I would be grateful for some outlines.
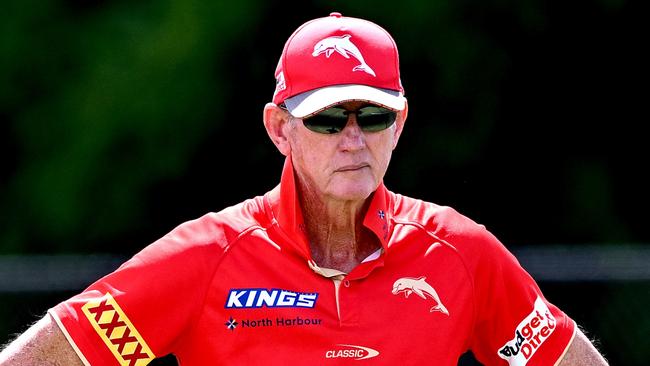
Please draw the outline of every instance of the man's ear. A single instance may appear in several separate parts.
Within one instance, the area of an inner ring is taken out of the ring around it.
[[[403,110],[399,112],[395,123],[396,127],[394,133],[393,145],[393,149],[395,149],[404,127],[405,122],[407,118],[408,110],[408,103],[409,102],[405,101],[405,106]]]
[[[288,112],[282,109],[273,103],[267,103],[264,108],[263,115],[264,126],[265,126],[267,133],[274,144],[283,155],[288,156],[291,150],[285,126],[289,123],[289,118],[290,116]]]

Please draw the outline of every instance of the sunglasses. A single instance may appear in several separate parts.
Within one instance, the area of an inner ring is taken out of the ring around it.
[[[361,130],[365,132],[376,132],[384,130],[393,125],[396,120],[397,112],[377,105],[366,105],[354,111],[347,110],[341,105],[336,105],[320,112],[302,119],[305,127],[311,131],[323,134],[335,134],[341,132],[347,124],[350,114],[355,114],[357,123]]]

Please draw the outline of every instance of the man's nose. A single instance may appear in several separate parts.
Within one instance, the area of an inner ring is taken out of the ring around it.
[[[352,113],[349,116],[348,122],[344,128],[341,132],[341,147],[346,150],[352,150],[350,151],[359,150],[365,148],[365,136],[363,132],[357,122],[356,114]]]

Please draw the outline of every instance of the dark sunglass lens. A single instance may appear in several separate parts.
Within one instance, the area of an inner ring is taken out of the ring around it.
[[[339,105],[325,110],[315,115],[303,119],[304,126],[312,131],[324,134],[333,134],[341,132],[347,124],[349,118],[349,114],[356,114],[357,122],[361,129],[366,132],[377,132],[388,128],[395,122],[397,113],[393,111],[379,106],[371,105],[367,105],[354,112],[348,111]]]
[[[307,118],[303,119],[303,125],[310,130],[318,133],[329,134],[341,132],[347,123],[348,117],[348,113],[345,109],[333,107]]]
[[[391,110],[382,107],[374,106],[368,106],[360,109],[357,113],[357,122],[362,130],[368,132],[377,132],[388,128],[395,122],[397,113]]]

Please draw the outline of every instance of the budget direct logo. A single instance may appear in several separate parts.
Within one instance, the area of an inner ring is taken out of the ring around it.
[[[556,328],[556,320],[542,299],[538,297],[535,302],[533,311],[518,325],[515,331],[514,338],[499,349],[498,354],[500,357],[508,362],[510,366],[525,366],[529,360],[554,331]]]
[[[225,308],[260,308],[264,307],[273,308],[314,308],[319,293],[303,293],[280,289],[271,289],[245,288],[243,289],[231,289],[226,300]]]
[[[378,356],[379,352],[371,348],[355,345],[337,344],[335,348],[330,350],[326,351],[325,356],[326,359],[350,359],[355,361],[369,359]]]

